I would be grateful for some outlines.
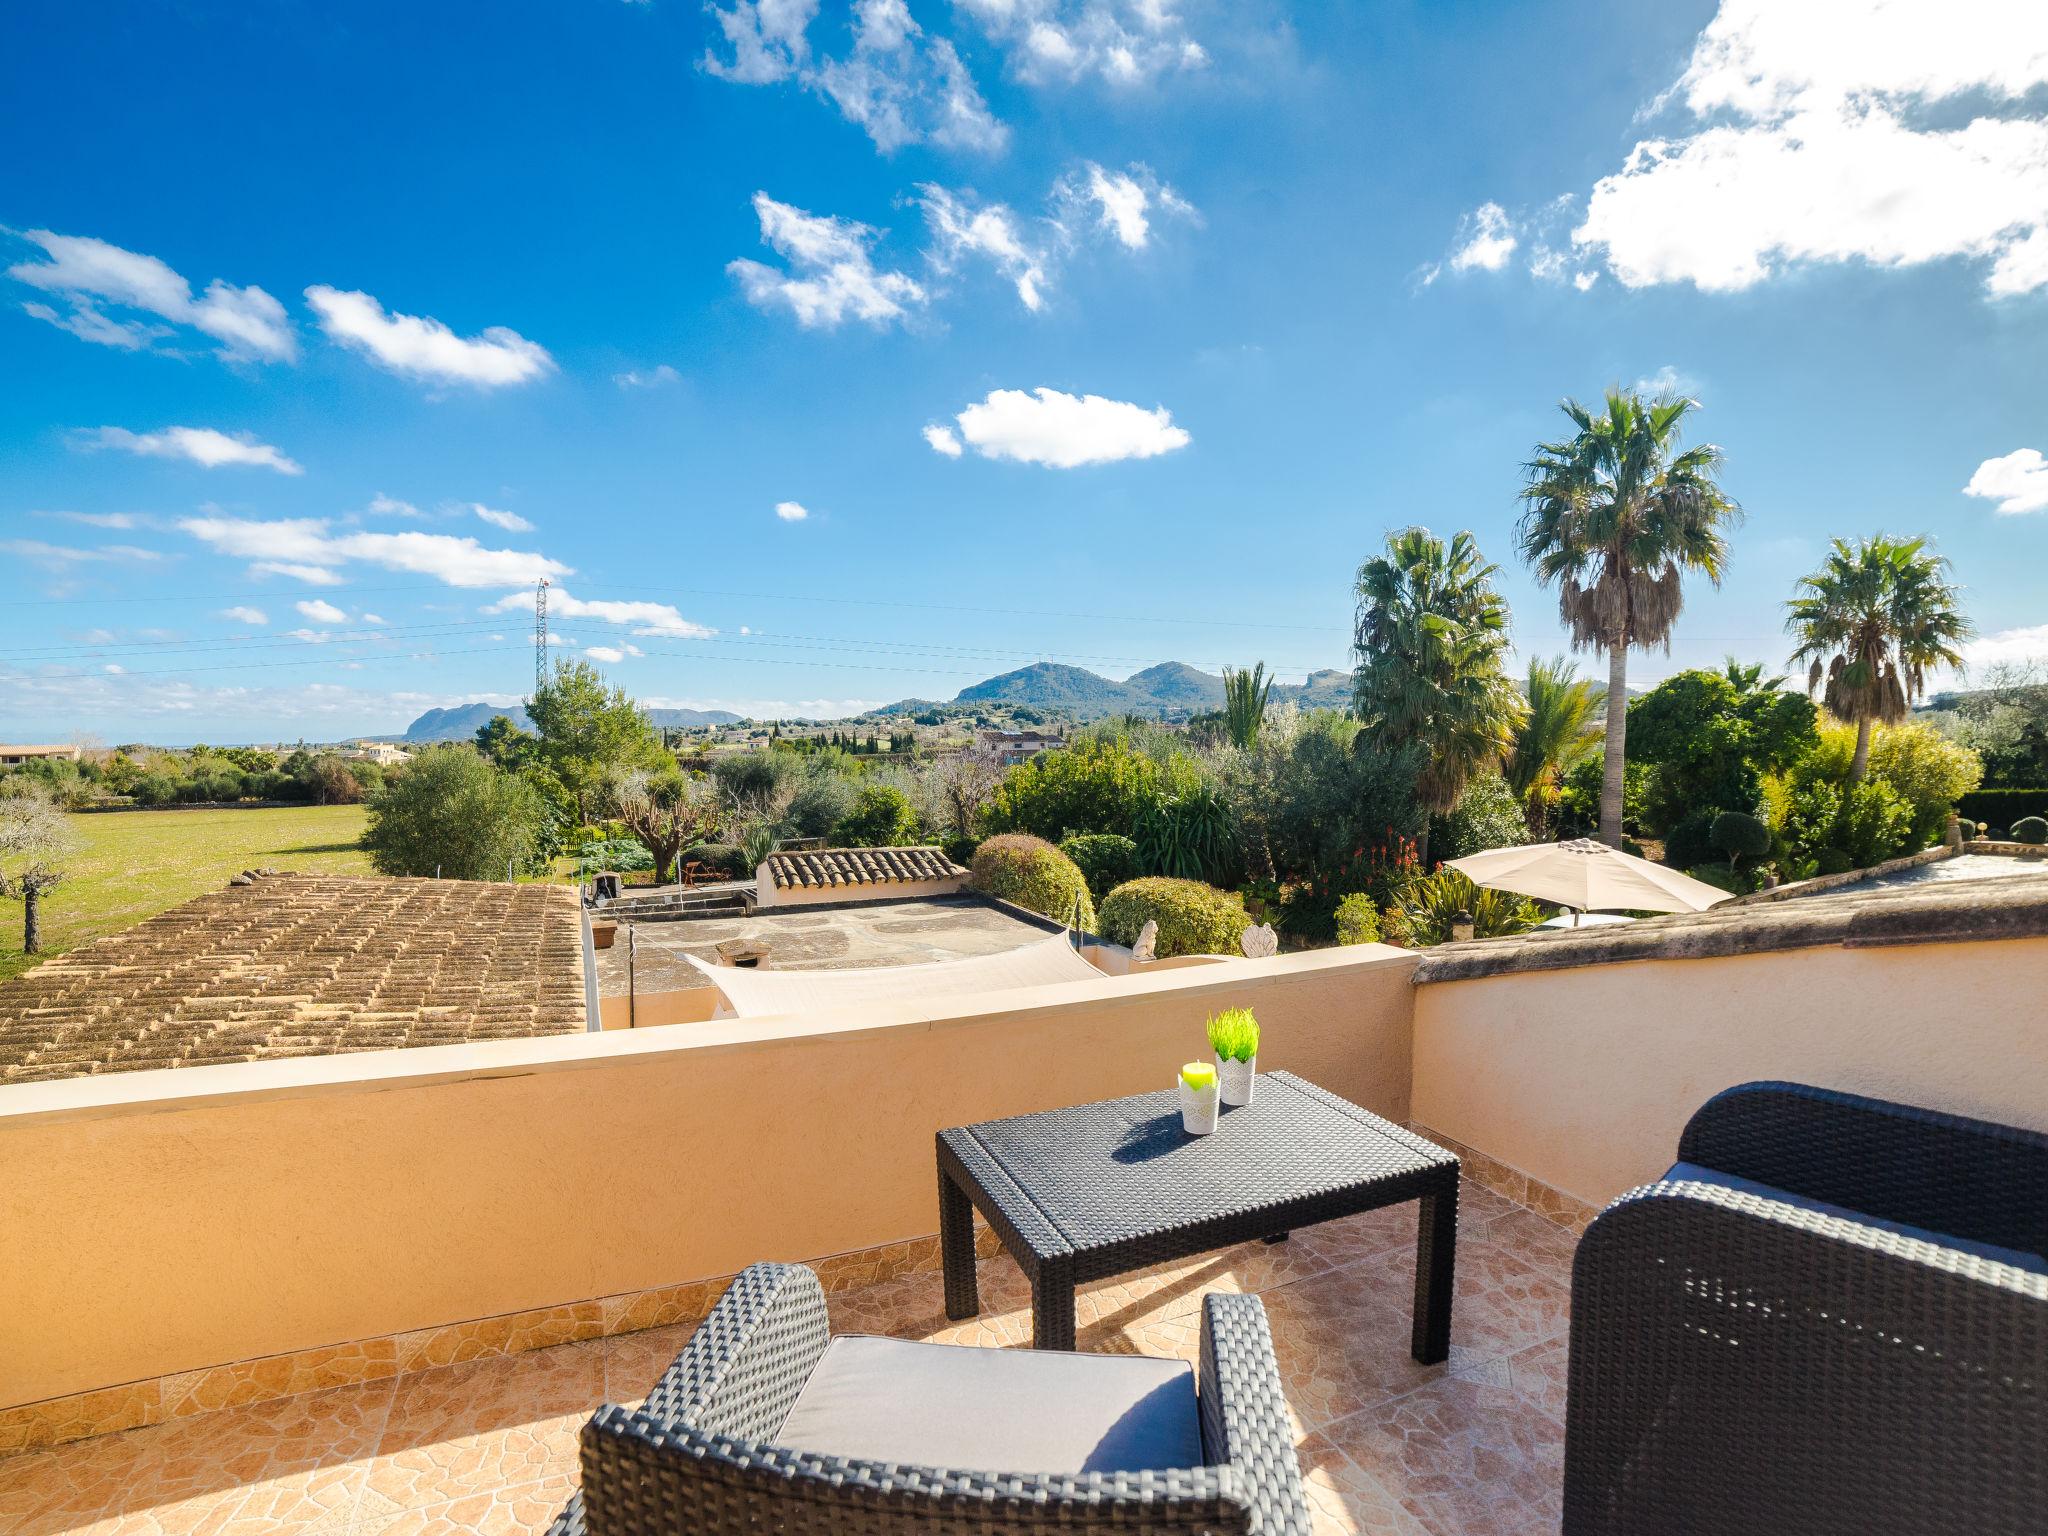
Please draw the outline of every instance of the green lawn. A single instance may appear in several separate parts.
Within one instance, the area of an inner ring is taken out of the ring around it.
[[[67,880],[44,897],[41,909],[45,957],[129,926],[214,888],[245,868],[265,866],[285,871],[370,873],[367,855],[356,846],[366,820],[363,806],[303,807],[102,812],[68,817],[81,847],[66,860]],[[0,900],[0,979],[20,973],[34,962],[21,952],[21,905],[17,899]]]

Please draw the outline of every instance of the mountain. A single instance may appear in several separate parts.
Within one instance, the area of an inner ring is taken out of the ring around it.
[[[468,740],[495,715],[506,715],[520,730],[533,731],[533,724],[522,703],[503,706],[482,702],[448,708],[428,710],[410,724],[401,739],[406,742],[417,743]],[[742,717],[724,710],[702,711],[685,708],[654,708],[643,711],[650,724],[658,728],[683,728],[734,724]]]
[[[1041,662],[999,675],[961,690],[952,702],[956,705],[989,704],[1025,705],[1082,721],[1125,712],[1168,718],[1182,718],[1222,708],[1223,679],[1181,662],[1161,662],[1117,681],[1071,665]],[[1302,684],[1274,683],[1271,702],[1291,701],[1303,708],[1343,708],[1351,702],[1351,673],[1334,668],[1311,672]],[[874,712],[881,715],[908,714],[945,706],[922,700],[904,700]]]

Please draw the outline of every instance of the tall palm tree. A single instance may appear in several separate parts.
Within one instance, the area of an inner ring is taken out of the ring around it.
[[[1540,444],[1525,468],[1524,513],[1518,529],[1520,552],[1541,583],[1559,585],[1561,614],[1574,647],[1607,653],[1608,669],[1600,837],[1612,846],[1620,846],[1627,707],[1626,664],[1630,647],[1668,646],[1672,629],[1682,607],[1684,575],[1695,571],[1718,585],[1727,557],[1727,531],[1742,514],[1715,480],[1724,456],[1713,444],[1681,449],[1682,424],[1698,402],[1683,398],[1646,399],[1616,388],[1607,393],[1601,415],[1568,398],[1561,406],[1573,426],[1572,436]]]
[[[1881,534],[1853,543],[1837,539],[1820,569],[1802,579],[1788,607],[1786,626],[1796,641],[1791,663],[1809,662],[1808,693],[1824,688],[1823,704],[1835,716],[1858,727],[1850,780],[1861,781],[1867,772],[1873,725],[1901,721],[1923,691],[1927,672],[1938,665],[1962,667],[1961,643],[1974,631],[1960,610],[1958,589],[1946,579],[1950,563],[1927,548],[1926,538],[1894,539]]]
[[[1224,720],[1227,734],[1233,745],[1245,750],[1255,745],[1265,716],[1273,681],[1267,674],[1262,660],[1249,672],[1226,667],[1223,672]]]
[[[1365,725],[1354,745],[1372,741],[1385,747],[1419,746],[1423,759],[1416,792],[1422,810],[1440,814],[1454,807],[1472,775],[1498,765],[1512,748],[1525,707],[1503,668],[1510,612],[1491,580],[1499,568],[1484,561],[1470,532],[1459,531],[1447,545],[1424,528],[1412,527],[1389,535],[1385,554],[1362,563],[1357,576],[1355,710]],[[1426,863],[1427,824],[1420,853]]]
[[[1578,678],[1575,665],[1560,656],[1554,659],[1531,658],[1525,688],[1528,710],[1504,770],[1506,780],[1524,806],[1531,833],[1540,838],[1546,827],[1549,805],[1563,776],[1601,743],[1603,697],[1591,680]]]

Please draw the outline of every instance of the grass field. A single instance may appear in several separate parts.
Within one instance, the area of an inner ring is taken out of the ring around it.
[[[44,958],[129,926],[221,885],[245,868],[265,866],[288,871],[370,873],[368,858],[356,845],[365,823],[364,807],[353,806],[101,812],[68,817],[80,847],[66,859],[67,880],[42,899]],[[0,979],[20,973],[35,962],[21,952],[21,903],[0,899]]]

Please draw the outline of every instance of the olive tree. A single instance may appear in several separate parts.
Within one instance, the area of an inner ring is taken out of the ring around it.
[[[0,894],[18,895],[23,903],[23,951],[33,955],[41,951],[40,902],[43,893],[59,884],[65,875],[58,862],[77,846],[63,814],[48,788],[22,784],[0,799]]]
[[[653,856],[655,884],[668,884],[678,855],[685,848],[714,837],[721,821],[717,790],[713,781],[671,769],[665,772],[643,768],[617,769],[606,781],[606,801],[619,820],[623,821]]]
[[[501,771],[466,744],[437,746],[415,756],[406,770],[370,797],[368,822],[362,841],[376,870],[387,875],[434,876],[467,880],[504,879],[509,871],[531,870],[537,862],[545,813],[539,794],[523,777]]]

